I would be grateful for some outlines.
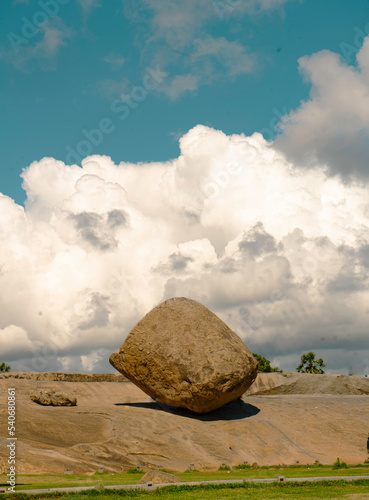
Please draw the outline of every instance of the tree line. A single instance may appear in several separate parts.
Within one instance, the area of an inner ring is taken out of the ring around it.
[[[324,374],[324,369],[325,365],[322,358],[316,359],[316,356],[314,352],[311,351],[302,355],[300,364],[296,368],[297,372],[302,373]],[[270,361],[266,358],[256,353],[252,353],[255,358],[258,362],[259,366],[259,373],[269,373],[274,372],[283,373],[283,371],[277,367],[272,367]]]

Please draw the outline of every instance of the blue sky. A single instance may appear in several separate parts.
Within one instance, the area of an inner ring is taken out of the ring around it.
[[[1,126],[0,239],[0,353],[17,370],[113,371],[107,360],[139,319],[157,304],[174,296],[184,296],[200,301],[234,329],[253,352],[258,352],[286,371],[296,369],[302,353],[312,350],[325,360],[328,373],[369,373],[368,324],[369,282],[369,10],[367,0],[187,0],[183,3],[170,0],[15,0],[0,3]]]
[[[168,26],[163,18],[170,2],[143,2],[72,0],[57,4],[56,16],[50,16],[32,38],[14,41],[18,54],[11,48],[10,33],[20,36],[26,23],[45,19],[37,16],[42,9],[38,1],[1,2],[0,9],[0,56],[1,76],[0,91],[3,117],[1,134],[2,154],[0,191],[22,204],[25,198],[19,175],[31,162],[47,156],[66,161],[67,145],[74,149],[84,137],[82,131],[95,129],[103,118],[112,119],[115,131],[105,135],[100,144],[93,147],[92,153],[108,155],[115,161],[158,161],[173,158],[179,155],[178,137],[197,124],[204,124],[230,133],[251,133],[262,129],[267,140],[276,130],[274,117],[295,108],[309,96],[310,86],[298,72],[298,58],[324,49],[345,55],[353,65],[355,55],[349,47],[343,54],[342,43],[355,47],[356,28],[364,30],[369,18],[367,1],[327,0],[256,2],[255,10],[245,7],[253,2],[208,2],[205,9],[188,1],[185,23],[181,9]],[[134,87],[141,85],[146,69],[157,65],[167,74],[162,85],[148,94],[124,121],[111,111],[111,103],[123,94],[129,95]],[[215,46],[215,38],[229,43],[228,52],[215,56],[195,46],[193,40],[203,40],[207,38]],[[196,81],[191,89],[181,92],[166,89],[176,77],[190,75]]]

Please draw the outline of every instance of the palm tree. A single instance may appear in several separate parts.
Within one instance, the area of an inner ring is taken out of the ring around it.
[[[301,355],[301,362],[297,369],[298,372],[303,373],[324,374],[324,370],[322,369],[325,365],[322,358],[316,360],[314,351]]]
[[[0,373],[5,372],[9,372],[11,368],[11,366],[6,364],[3,362],[4,363],[0,363]]]

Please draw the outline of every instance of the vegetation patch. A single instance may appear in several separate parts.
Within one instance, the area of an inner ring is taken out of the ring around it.
[[[146,499],[150,497],[155,497],[165,500],[174,499],[179,500],[202,499],[200,500],[234,499],[253,498],[257,499],[302,498],[306,499],[315,498],[334,498],[351,495],[359,495],[354,498],[366,498],[362,496],[369,492],[369,479],[360,479],[353,481],[339,480],[335,481],[301,482],[250,483],[212,484],[189,486],[191,485],[172,485],[150,491],[135,489],[130,490],[96,489],[87,490],[82,492],[65,492],[34,494],[15,493],[11,495],[14,500],[33,500],[54,499],[86,500],[92,497],[94,500],[128,498]],[[5,499],[5,495],[0,495],[1,499]]]

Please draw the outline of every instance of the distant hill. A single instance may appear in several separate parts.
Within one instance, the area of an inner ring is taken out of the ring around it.
[[[288,394],[292,395],[305,394],[320,394],[343,395],[369,395],[369,378],[355,376],[328,374],[305,374],[293,373],[259,373],[254,383],[245,394],[248,395],[255,395]]]

